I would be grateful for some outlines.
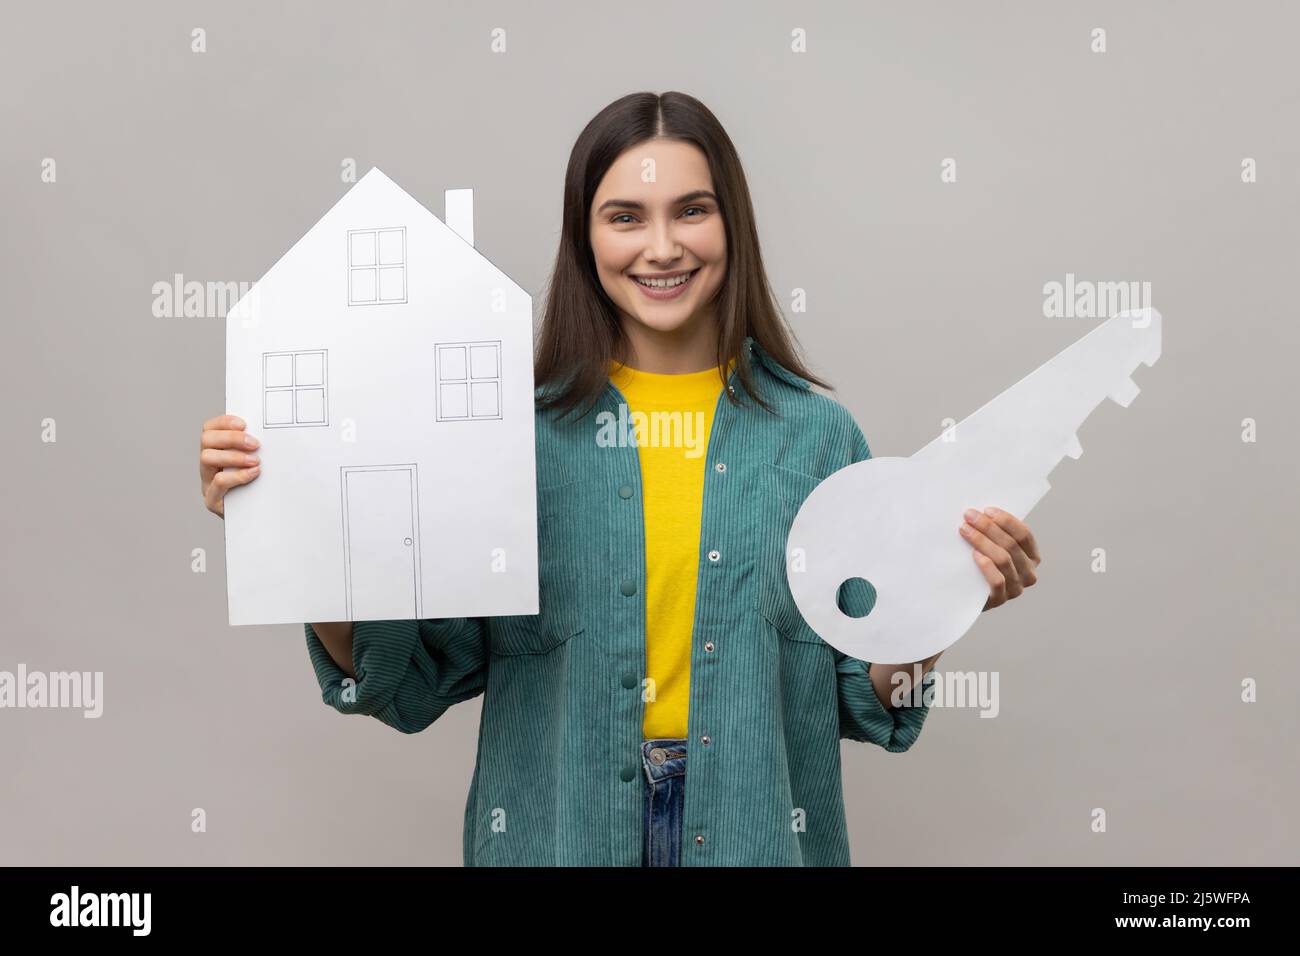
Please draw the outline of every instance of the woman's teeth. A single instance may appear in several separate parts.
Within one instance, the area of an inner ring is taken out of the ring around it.
[[[681,284],[689,280],[693,273],[684,274],[668,279],[659,279],[636,277],[634,275],[634,281],[651,288],[670,288]]]

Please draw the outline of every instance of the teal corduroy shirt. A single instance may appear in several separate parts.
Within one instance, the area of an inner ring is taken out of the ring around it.
[[[635,442],[597,443],[599,411],[617,417],[624,398],[611,382],[596,407],[581,418],[538,409],[536,417],[540,614],[525,616],[356,622],[353,629],[353,661],[358,680],[351,688],[308,623],[305,637],[324,701],[342,713],[370,715],[406,734],[423,730],[454,704],[484,694],[477,757],[463,823],[464,865],[641,865],[645,783],[641,760],[645,658],[645,554],[639,459]],[[849,865],[850,857],[841,778],[840,739],[873,743],[891,752],[905,751],[916,741],[929,710],[925,705],[885,709],[874,692],[866,662],[847,657],[821,640],[801,618],[787,585],[784,552],[789,528],[801,503],[822,478],[871,454],[866,440],[847,409],[774,361],[751,337],[745,347],[758,391],[778,410],[777,417],[751,402],[738,407],[720,395],[707,451],[688,710],[688,767],[680,861],[686,866]],[[744,392],[733,370],[728,389]]]

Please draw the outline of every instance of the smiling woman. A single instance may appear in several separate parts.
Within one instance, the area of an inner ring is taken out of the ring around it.
[[[837,652],[799,617],[785,574],[787,537],[799,505],[825,477],[872,454],[849,410],[811,386],[830,386],[803,367],[765,274],[748,187],[733,144],[711,111],[683,93],[637,93],[613,102],[588,123],[573,147],[565,178],[561,237],[535,351],[539,614],[527,616],[305,624],[308,650],[325,702],[342,713],[370,715],[405,733],[421,731],[458,702],[484,695],[477,759],[463,820],[466,865],[847,865],[850,861],[840,770],[840,740],[864,741],[896,753],[912,747],[928,714],[928,700],[891,702],[892,678],[919,662],[868,663]],[[219,513],[226,487],[255,479],[259,464],[241,420],[225,416],[205,427],[200,463],[209,507]],[[1015,566],[997,529],[980,524],[969,538],[1014,597]]]
[[[620,312],[628,346],[619,356],[635,355],[642,370],[674,374],[706,368],[719,335],[713,302],[727,272],[727,230],[714,189],[707,156],[691,143],[658,137],[622,153],[609,168],[596,191],[591,222],[591,246],[601,287]]]
[[[689,143],[660,139],[624,153],[611,167],[597,192],[591,226],[591,241],[600,279],[607,294],[638,321],[660,331],[680,328],[692,322],[711,318],[701,306],[711,301],[721,284],[726,265],[726,229],[712,188],[698,188],[678,195],[673,187],[712,181],[706,157]],[[632,281],[640,295],[652,302],[676,302],[677,308],[638,311],[639,300],[625,296],[622,274]],[[658,176],[662,165],[665,179]]]
[[[756,391],[748,363],[740,360],[742,341],[751,334],[781,366],[816,385],[830,387],[801,362],[765,273],[749,191],[741,161],[728,134],[705,104],[681,92],[632,94],[610,104],[586,125],[571,153],[565,179],[563,227],[538,338],[537,385],[556,387],[542,405],[566,411],[591,402],[609,383],[608,359],[654,374],[681,374],[716,368],[719,387],[723,384],[721,371],[733,360],[747,393]],[[760,407],[770,408],[763,396],[754,396]]]

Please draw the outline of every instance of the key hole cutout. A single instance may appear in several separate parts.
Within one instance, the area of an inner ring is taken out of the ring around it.
[[[858,619],[866,617],[875,606],[877,595],[875,587],[866,578],[854,577],[843,581],[837,590],[837,605],[840,611],[849,617]]]

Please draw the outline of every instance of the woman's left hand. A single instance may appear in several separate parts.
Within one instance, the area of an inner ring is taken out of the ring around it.
[[[987,508],[982,512],[968,510],[959,532],[973,547],[974,558],[989,583],[990,595],[983,610],[999,606],[1023,593],[1024,589],[1034,584],[1037,580],[1036,569],[1041,560],[1035,539],[1028,526],[1011,514],[996,508]]]

